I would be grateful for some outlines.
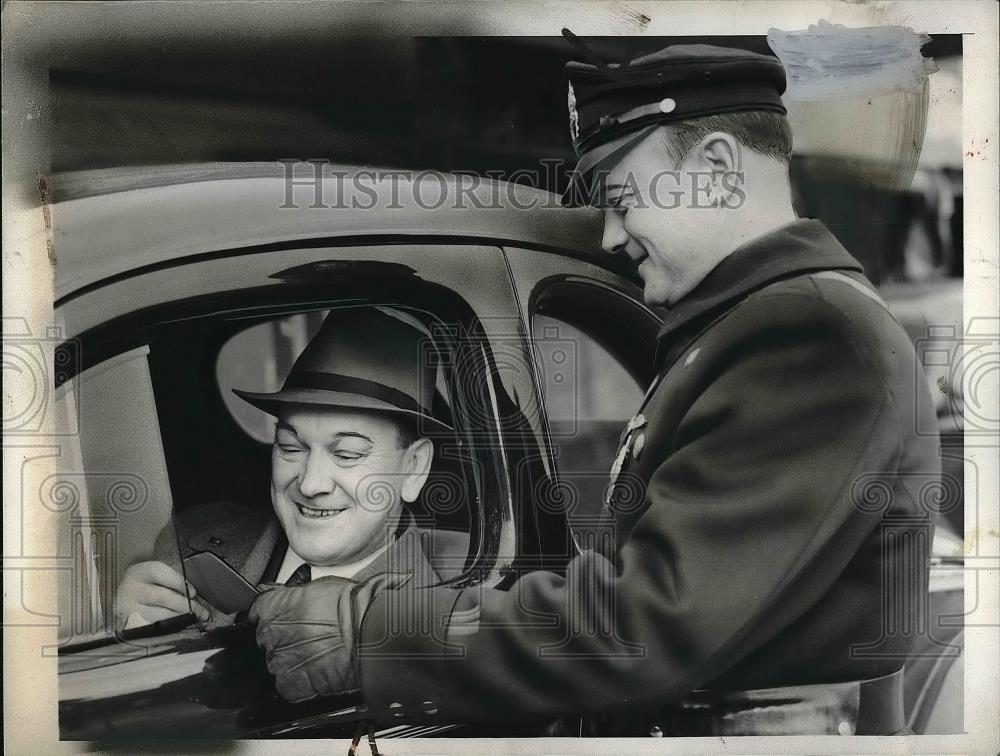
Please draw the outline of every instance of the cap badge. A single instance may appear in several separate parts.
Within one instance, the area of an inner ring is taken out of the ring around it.
[[[579,137],[579,117],[577,109],[577,104],[574,89],[571,81],[568,85],[568,95],[567,100],[569,115],[569,124],[571,138],[575,145]]]

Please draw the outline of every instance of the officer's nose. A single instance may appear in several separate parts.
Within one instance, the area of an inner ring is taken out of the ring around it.
[[[332,463],[321,450],[313,449],[307,454],[299,483],[299,491],[305,496],[311,498],[331,493],[335,488],[333,477]]]
[[[624,249],[627,243],[629,237],[624,228],[624,223],[620,214],[610,210],[604,210],[604,227],[602,241],[602,247],[605,252],[612,255],[621,253]]]

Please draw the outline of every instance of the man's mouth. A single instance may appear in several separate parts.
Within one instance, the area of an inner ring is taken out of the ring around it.
[[[328,518],[333,517],[346,510],[344,509],[323,509],[311,507],[302,504],[296,503],[296,506],[301,515],[308,518]]]

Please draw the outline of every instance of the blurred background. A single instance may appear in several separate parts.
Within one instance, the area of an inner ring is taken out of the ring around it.
[[[48,63],[52,122],[51,167],[54,172],[125,166],[221,161],[259,161],[292,158],[389,167],[463,171],[501,176],[562,192],[567,170],[545,168],[542,160],[574,159],[568,134],[564,63],[575,54],[562,37],[406,37],[403,30],[370,29],[309,30],[290,41],[284,34],[246,44],[231,34],[151,34],[134,37],[90,30]],[[926,128],[915,174],[909,186],[858,186],[857,171],[842,170],[854,142],[882,129],[892,138],[899,109],[871,113],[872,101],[819,106],[842,121],[843,145],[816,145],[800,127],[792,173],[799,213],[824,220],[866,268],[875,283],[924,282],[962,275],[961,35],[932,36],[922,50],[940,69],[930,76]],[[587,37],[587,43],[608,61],[650,52],[673,42],[705,42],[768,52],[766,38],[760,37]]]

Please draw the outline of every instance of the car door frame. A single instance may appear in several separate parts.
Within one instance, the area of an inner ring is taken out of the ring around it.
[[[212,297],[224,293],[280,287],[304,273],[314,276],[322,273],[321,267],[332,262],[355,265],[374,259],[394,265],[405,252],[398,245],[373,244],[323,248],[315,245],[276,253],[249,249],[239,265],[216,264],[210,274],[200,274],[209,260],[181,260],[172,265],[109,281],[106,286],[93,287],[60,303],[70,336],[66,344],[82,345],[81,368],[143,342],[149,327],[179,303],[197,302],[202,308],[217,306]],[[493,415],[499,416],[498,400],[519,396],[516,385],[508,386],[511,375],[504,375],[491,359],[491,346],[509,338],[511,323],[519,320],[508,285],[491,295],[475,290],[476,317],[485,325],[478,344],[486,360]],[[225,633],[205,638],[194,628],[162,628],[175,631],[160,637],[150,637],[153,629],[108,639],[108,643],[61,649],[61,664],[85,649],[92,664],[98,657],[115,657],[116,643],[146,639],[145,654],[148,658],[176,652],[177,647],[199,652],[225,648]],[[290,708],[284,721],[275,722],[273,717],[243,725],[242,736],[253,737],[275,733],[316,732],[343,735],[339,725],[364,715],[347,707],[335,712]],[[502,583],[520,545],[513,528],[519,521],[512,510],[507,462],[495,464],[503,501],[494,564],[488,575],[479,576],[489,582]],[[452,281],[460,277],[445,261],[424,271],[420,265],[401,265],[395,273],[405,278],[449,278],[441,272],[451,270]],[[418,245],[424,256],[445,256],[483,252],[482,245],[454,244]],[[508,275],[500,249],[488,248],[495,264],[492,271],[482,271],[483,280],[490,280],[490,272]],[[494,444],[502,453],[510,436],[498,420]],[[512,372],[522,380],[531,372],[529,366]],[[464,294],[475,286],[463,272]],[[195,312],[174,312],[172,317],[197,317]],[[186,279],[193,290],[184,291],[182,282]],[[485,255],[479,255],[482,269]],[[495,331],[503,336],[498,342]]]

